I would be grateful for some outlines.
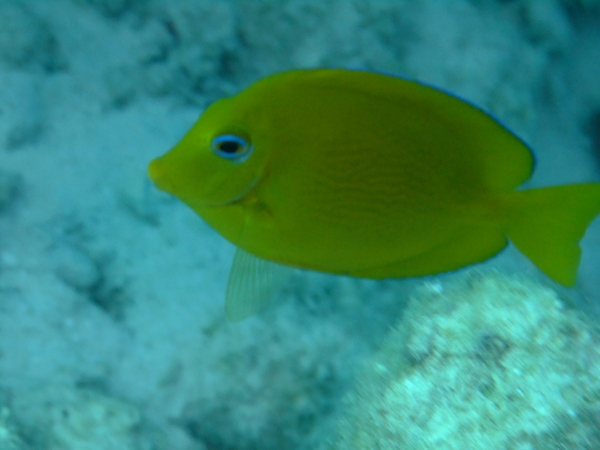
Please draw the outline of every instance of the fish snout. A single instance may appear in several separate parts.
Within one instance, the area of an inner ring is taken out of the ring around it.
[[[158,158],[151,161],[148,167],[148,174],[150,178],[155,184],[158,188],[169,193],[173,193],[173,185],[168,176],[165,170],[164,165],[161,160],[161,158]]]

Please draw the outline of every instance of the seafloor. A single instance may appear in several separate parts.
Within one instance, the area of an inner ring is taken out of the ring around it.
[[[267,311],[240,323],[228,323],[223,312],[224,291],[234,249],[183,204],[156,190],[146,176],[147,163],[174,145],[210,101],[234,93],[266,74],[297,67],[337,67],[371,69],[410,76],[445,88],[483,106],[531,144],[537,154],[537,169],[528,187],[600,179],[600,1],[589,0],[0,0],[0,450],[251,450],[312,449],[326,445],[340,449],[588,449],[600,449],[600,338],[595,327],[600,309],[600,219],[592,223],[582,243],[583,257],[575,289],[556,288],[512,247],[480,267],[484,270],[413,280],[368,281],[303,272],[296,274]],[[495,274],[491,268],[520,276],[521,281]],[[358,365],[376,355],[361,375]]]

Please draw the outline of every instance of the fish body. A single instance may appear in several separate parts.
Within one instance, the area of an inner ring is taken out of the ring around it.
[[[590,221],[600,212],[600,183],[589,183],[521,191],[515,190],[532,175],[535,157],[525,143],[487,113],[465,101],[439,89],[410,80],[372,72],[335,69],[286,71],[263,79],[233,97],[222,99],[209,106],[185,137],[170,152],[150,163],[149,174],[159,187],[180,198],[247,256],[241,259],[243,265],[253,264],[250,255],[282,265],[368,278],[396,278],[429,275],[452,270],[486,260],[504,248],[509,239],[549,276],[566,286],[574,284],[580,253],[578,243]],[[231,278],[248,271],[242,278],[262,276],[255,270],[234,270]],[[239,296],[250,297],[254,288],[246,285]]]

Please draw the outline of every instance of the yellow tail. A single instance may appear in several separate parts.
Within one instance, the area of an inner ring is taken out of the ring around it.
[[[510,200],[511,206],[506,232],[512,242],[523,253],[542,271],[556,281],[566,286],[571,286],[575,284],[581,252],[579,243],[591,221],[600,213],[600,183],[584,183],[527,190],[514,193]]]

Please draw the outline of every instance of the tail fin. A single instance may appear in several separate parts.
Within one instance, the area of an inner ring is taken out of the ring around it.
[[[528,190],[515,192],[511,200],[511,213],[506,231],[508,236],[518,249],[523,253],[542,271],[556,281],[566,286],[574,286],[581,253],[579,243],[591,221],[600,213],[600,183],[583,183]]]

